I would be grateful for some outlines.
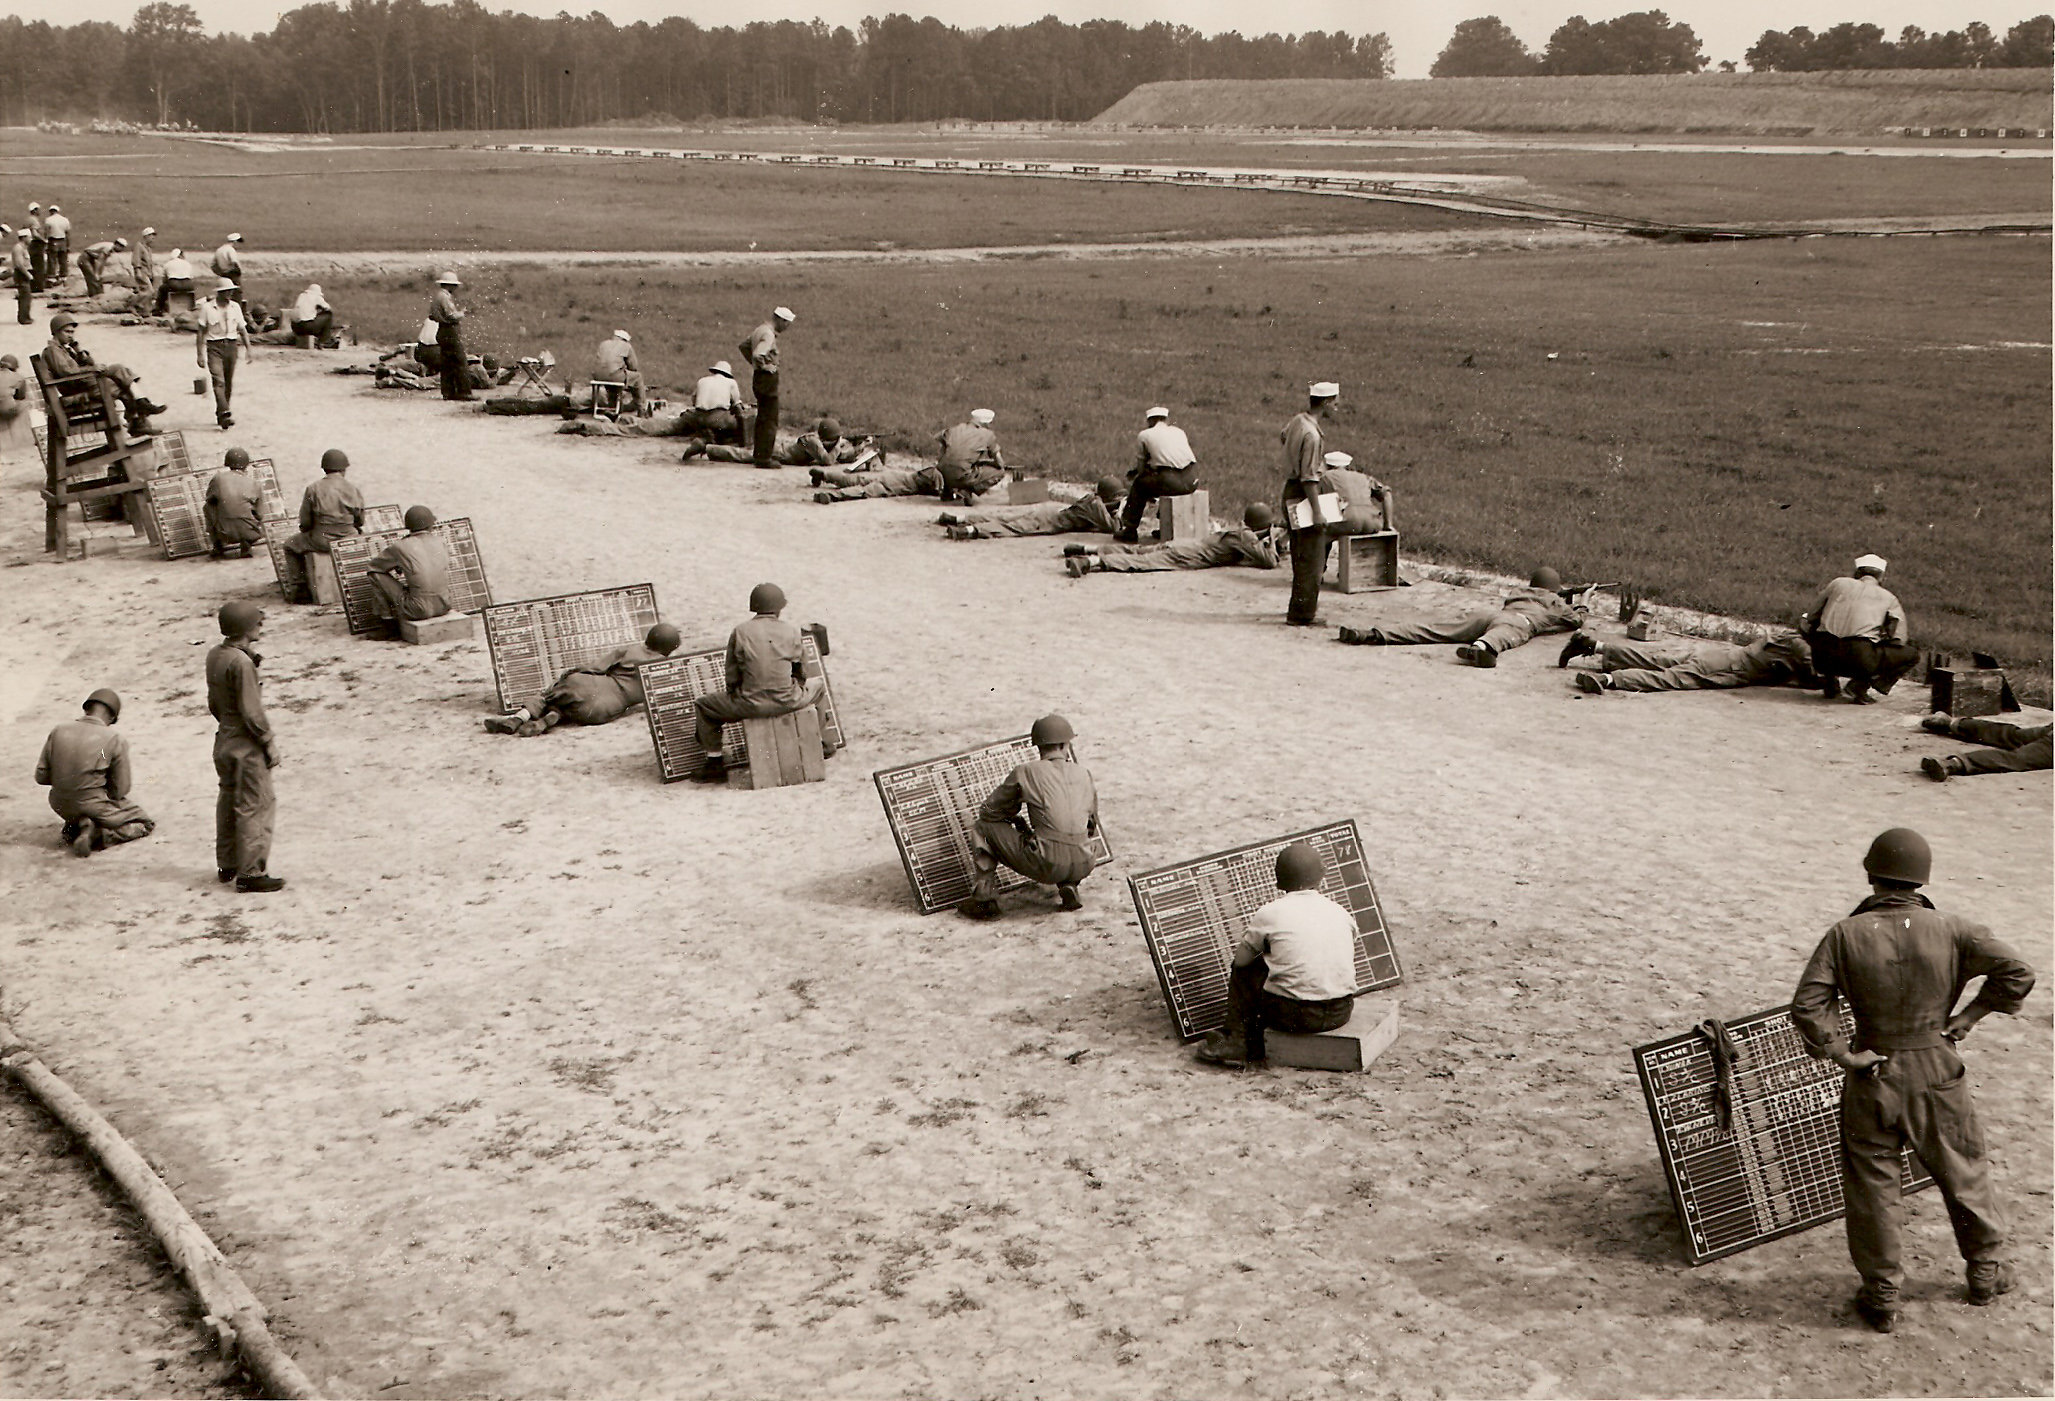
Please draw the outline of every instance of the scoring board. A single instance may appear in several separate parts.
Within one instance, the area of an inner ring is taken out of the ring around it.
[[[917,906],[924,915],[957,905],[971,894],[975,873],[971,832],[980,806],[1016,766],[1039,757],[1029,736],[1022,735],[952,754],[877,771],[873,776]],[[1089,848],[1096,866],[1109,863],[1114,857],[1102,823]],[[998,889],[1002,893],[1032,885],[1028,879],[1001,864]]]
[[[1189,1040],[1225,1025],[1231,957],[1255,910],[1278,896],[1274,870],[1277,854],[1293,842],[1305,841],[1320,851],[1327,869],[1319,890],[1351,912],[1358,928],[1356,967],[1359,994],[1400,983],[1403,972],[1370,877],[1355,821],[1351,819],[1160,868],[1129,878],[1130,892],[1161,987],[1180,1037]]]
[[[281,516],[267,518],[262,522],[267,548],[282,597],[291,602],[294,596],[291,586],[291,568],[285,542],[298,532],[297,517]],[[365,506],[361,530],[366,532],[397,531],[404,533],[402,507],[395,505]]]
[[[726,645],[685,652],[642,665],[638,670],[645,694],[645,711],[663,783],[684,779],[703,765],[706,757],[696,738],[696,698],[726,691]],[[824,743],[835,752],[847,745],[814,631],[802,629],[802,669],[807,680],[820,679],[824,689],[818,706]],[[727,766],[732,770],[747,763],[747,749],[741,722],[730,722],[724,727],[722,746]]]
[[[369,563],[389,545],[409,534],[403,527],[338,538],[331,543],[331,555],[336,571],[349,632],[355,635],[373,631],[378,623],[372,604],[374,592],[367,573]],[[439,522],[435,529],[442,537],[449,553],[448,596],[452,613],[477,613],[493,602],[470,518],[459,517]]]
[[[1725,1023],[1737,1055],[1730,1082],[1731,1126],[1719,1127],[1714,1098],[1717,1076],[1710,1040],[1696,1030],[1635,1048],[1633,1053],[1690,1263],[1699,1265],[1844,1216],[1840,1160],[1839,1103],[1843,1070],[1832,1061],[1815,1059],[1807,1052],[1787,1004]],[[1933,1182],[1908,1148],[1901,1167],[1903,1189],[1918,1190]],[[1844,1001],[1839,1008],[1844,1035],[1854,1035],[1853,1015]]]
[[[213,544],[205,522],[205,500],[208,487],[219,467],[175,472],[161,472],[148,478],[149,503],[158,523],[164,557],[173,560],[211,553]],[[260,489],[259,520],[283,512],[283,499],[272,460],[265,458],[253,459],[249,467]]]
[[[536,705],[561,674],[573,668],[596,664],[621,647],[640,642],[659,619],[652,585],[648,583],[491,605],[482,614],[500,709],[505,714]]]

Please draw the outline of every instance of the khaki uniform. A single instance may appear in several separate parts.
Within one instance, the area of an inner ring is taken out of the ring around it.
[[[122,844],[151,834],[155,824],[139,807],[128,801],[132,778],[127,741],[97,717],[86,717],[56,726],[47,738],[36,767],[35,782],[50,787],[49,804],[71,830],[80,820],[91,820],[98,827],[100,845]]]
[[[1074,502],[1051,501],[1004,512],[976,512],[958,514],[957,520],[960,525],[975,527],[981,536],[1033,536],[1066,533],[1114,533],[1115,523],[1111,509],[1094,493]]]
[[[662,659],[663,655],[640,642],[616,650],[596,666],[567,670],[542,697],[543,709],[556,711],[567,720],[582,725],[603,725],[645,702],[638,666]]]
[[[1975,1001],[1992,1012],[2016,1013],[2035,983],[2034,971],[1984,926],[1938,912],[1915,890],[1873,894],[1826,934],[1801,976],[1793,1001],[1793,1017],[1810,1051],[1822,1059],[1842,1043],[1836,997],[1849,1000],[1857,1030],[1849,1049],[1874,1051],[1889,1057],[1874,1074],[1846,1076],[1841,1095],[1842,1162],[1848,1245],[1870,1305],[1889,1308],[1900,1287],[1900,1148],[1910,1145],[1942,1191],[1961,1255],[1971,1265],[2004,1259],[2006,1232],[1989,1179],[1985,1145],[1962,1060],[1942,1033],[1967,982],[1981,975],[1986,980]]]
[[[2055,767],[2055,728],[2048,725],[2028,727],[1979,718],[1951,718],[1947,733],[1955,738],[1990,746],[1950,757],[1960,764],[1962,774],[1976,774],[2046,770]]]
[[[753,445],[753,461],[757,466],[773,466],[780,409],[780,365],[775,321],[759,324],[738,347],[740,355],[752,365],[752,393],[756,402],[756,417]]]
[[[838,438],[832,444],[824,442],[818,433],[810,430],[773,453],[773,460],[781,465],[816,467],[827,467],[855,461],[864,451],[856,443],[846,438]],[[740,463],[754,461],[753,450],[712,443],[703,450],[708,460]]]
[[[1500,609],[1475,613],[1454,621],[1429,623],[1381,623],[1362,632],[1363,645],[1409,645],[1443,643],[1477,643],[1497,654],[1515,648],[1543,633],[1573,631],[1579,627],[1583,617],[1553,590],[1523,586],[1505,598]]]
[[[991,490],[1004,480],[1005,465],[997,436],[990,428],[970,423],[960,423],[947,428],[937,435],[939,450],[937,467],[945,490],[954,492],[966,500]]]
[[[207,488],[203,512],[215,554],[223,553],[232,546],[247,547],[263,541],[260,519],[262,494],[260,482],[247,470],[226,469],[215,474]]]
[[[946,486],[938,468],[925,467],[913,470],[894,469],[860,473],[825,471],[822,478],[823,490],[816,493],[816,499],[835,502],[888,497],[918,495],[941,496]]]
[[[1797,678],[1809,652],[1799,638],[1771,638],[1745,645],[1712,641],[1659,644],[1607,641],[1598,650],[1601,669],[1610,674],[1612,690],[1646,692],[1736,688],[1765,685],[1781,685]]]
[[[1095,785],[1088,771],[1073,760],[1037,759],[1016,767],[981,805],[973,829],[974,850],[1038,883],[1075,886],[1091,873],[1094,865],[1088,842],[1097,829],[1098,809]],[[980,863],[972,898],[991,899],[997,895],[997,872]],[[1026,811],[1026,831],[1017,822],[1024,806]]]
[[[1281,434],[1285,480],[1281,493],[1282,516],[1288,528],[1294,579],[1287,608],[1287,623],[1310,626],[1317,618],[1321,578],[1324,569],[1328,543],[1326,528],[1317,522],[1305,529],[1289,529],[1291,504],[1319,495],[1324,464],[1324,445],[1319,420],[1311,412],[1301,412],[1290,419]]]
[[[269,760],[272,731],[263,707],[258,669],[261,658],[234,641],[225,641],[209,651],[205,664],[209,710],[217,721],[213,758],[219,783],[216,818],[216,869],[247,877],[265,874],[274,831],[276,805]]]
[[[341,473],[326,473],[305,489],[298,516],[299,530],[283,543],[288,560],[289,592],[294,598],[312,597],[307,575],[309,554],[329,555],[333,539],[360,533],[365,506],[360,490]]]
[[[438,617],[450,611],[451,604],[447,595],[449,566],[447,546],[439,535],[432,530],[409,534],[391,545],[368,564],[368,579],[376,591],[373,611],[380,618],[415,620]]]
[[[820,683],[802,681],[799,670],[803,656],[800,628],[775,615],[755,615],[731,631],[726,660],[727,692],[697,697],[697,741],[707,754],[721,752],[722,727],[729,721],[789,714],[816,702],[824,690]]]
[[[1837,577],[1826,585],[1807,615],[1811,625],[1807,637],[1813,651],[1815,671],[1823,678],[1847,678],[1858,695],[1871,689],[1886,695],[1919,660],[1919,650],[1909,644],[1905,611],[1897,598],[1873,575]]]
[[[1211,534],[1199,540],[1143,547],[1111,543],[1100,546],[1097,567],[1107,572],[1151,572],[1199,569],[1243,565],[1269,570],[1279,567],[1278,554],[1266,532],[1260,533],[1241,527]]]

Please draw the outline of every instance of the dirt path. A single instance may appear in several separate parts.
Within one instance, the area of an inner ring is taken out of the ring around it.
[[[648,579],[689,637],[720,638],[764,577],[832,635],[831,671],[852,739],[824,784],[761,794],[658,785],[640,721],[524,742],[481,733],[492,686],[481,646],[417,650],[349,640],[333,610],[273,608],[264,671],[283,746],[276,898],[235,897],[212,881],[210,732],[198,672],[222,597],[274,598],[264,563],[167,563],[128,546],[64,568],[36,562],[38,508],[27,472],[0,472],[7,630],[0,632],[0,720],[12,783],[0,792],[0,966],[22,1034],[176,1179],[316,1380],[346,1395],[1723,1395],[2046,1394],[2050,1388],[2051,998],[2044,981],[2021,1016],[1986,1022],[1968,1056],[2018,1237],[2024,1290],[1995,1309],[1964,1308],[1944,1212],[1930,1195],[1911,1206],[1909,1315],[1888,1340],[1854,1328],[1840,1232],[1825,1228],[1696,1270],[1686,1268],[1628,1051],[1633,1044],[1785,1000],[1806,952],[1860,894],[1856,861],[1876,829],[1917,824],[1941,853],[1936,899],[2003,930],[2044,973],[2051,958],[2047,775],[1927,784],[1912,695],[1866,710],[1786,692],[1578,700],[1541,642],[1480,673],[1431,648],[1373,652],[1279,626],[1286,581],[1250,571],[1070,581],[1049,542],[943,544],[925,502],[812,506],[789,473],[676,466],[656,444],[576,441],[325,374],[322,355],[275,351],[246,368],[232,441],[185,395],[172,418],[203,455],[233,441],[273,458],[295,496],[326,446],[345,447],[368,497],[471,515],[502,600]],[[1164,862],[1347,815],[1358,818],[1407,970],[1401,1040],[1369,1077],[1202,1072],[1173,1038],[1121,879]],[[869,772],[1008,733],[1054,708],[1076,721],[1119,854],[1073,917],[1027,900],[995,927],[913,914]],[[154,838],[81,863],[63,852],[27,769],[46,729],[97,684],[119,688]],[[189,342],[94,326],[87,342],[169,392],[191,378]],[[1482,595],[1431,585],[1327,602],[1330,622],[1359,624],[1392,609],[1473,607]]]

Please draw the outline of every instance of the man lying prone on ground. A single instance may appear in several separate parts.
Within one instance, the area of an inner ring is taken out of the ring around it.
[[[1093,493],[1073,502],[1051,501],[1004,511],[942,512],[937,519],[951,540],[981,540],[1066,533],[1115,533],[1116,514],[1124,492],[1122,482],[1110,477],[1100,480]]]
[[[678,628],[665,622],[650,627],[643,642],[618,648],[594,665],[566,670],[542,696],[537,707],[524,708],[512,714],[485,718],[484,725],[489,732],[527,737],[541,736],[562,723],[590,726],[606,724],[644,703],[645,698],[638,671],[640,665],[670,656],[682,642]]]
[[[824,505],[845,501],[920,494],[969,501],[998,485],[1004,478],[1004,466],[997,436],[990,427],[996,417],[991,409],[972,409],[969,422],[954,425],[938,435],[938,461],[936,466],[910,470],[887,470],[861,473],[821,472],[819,481],[832,489],[816,490],[812,499]]]
[[[1813,684],[1810,650],[1803,638],[1786,631],[1746,645],[1712,640],[1672,639],[1661,642],[1599,641],[1587,630],[1579,630],[1565,645],[1557,664],[1564,667],[1580,656],[1596,657],[1599,671],[1580,671],[1573,682],[1581,692],[1597,695],[1608,691],[1651,692]]]
[[[867,455],[870,439],[856,440],[845,437],[838,421],[831,417],[822,417],[814,428],[774,451],[771,460],[777,464],[824,469],[858,462]],[[754,463],[752,447],[714,443],[688,447],[684,460],[690,460],[696,453],[711,461],[733,463]],[[814,472],[814,485],[818,486],[822,473]]]
[[[1488,668],[1497,666],[1497,655],[1522,645],[1540,634],[1576,630],[1584,619],[1584,605],[1570,603],[1557,570],[1545,566],[1533,572],[1528,586],[1511,592],[1497,610],[1482,610],[1451,621],[1424,623],[1383,623],[1367,629],[1340,627],[1338,640],[1349,645],[1396,645],[1459,643],[1455,657],[1466,664]]]
[[[1942,783],[1952,776],[2047,770],[2055,766],[2055,726],[2044,725],[2028,727],[1997,720],[1934,713],[1922,719],[1922,725],[1929,732],[1987,746],[1966,752],[1921,758],[1920,769],[1932,780]]]
[[[1147,546],[1121,544],[1116,541],[1096,546],[1074,544],[1065,546],[1065,567],[1072,576],[1080,578],[1091,572],[1150,572],[1201,569],[1240,565],[1269,570],[1279,567],[1274,514],[1267,504],[1258,502],[1246,506],[1242,528],[1210,533],[1201,539]]]

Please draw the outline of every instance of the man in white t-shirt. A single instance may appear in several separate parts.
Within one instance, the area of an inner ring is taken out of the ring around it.
[[[224,281],[216,285],[214,298],[197,306],[196,362],[208,375],[212,386],[217,422],[223,430],[233,426],[231,403],[236,367],[240,354],[249,348],[249,332],[241,305],[234,299],[240,291],[234,282]]]
[[[1194,1054],[1201,1062],[1237,1069],[1265,1059],[1264,1031],[1267,1026],[1300,1034],[1334,1030],[1349,1022],[1357,985],[1356,968],[1357,929],[1351,912],[1317,891],[1326,867],[1316,847],[1299,841],[1280,851],[1274,871],[1281,895],[1254,912],[1234,955],[1229,981],[1227,1023],[1222,1030],[1211,1033]]]

